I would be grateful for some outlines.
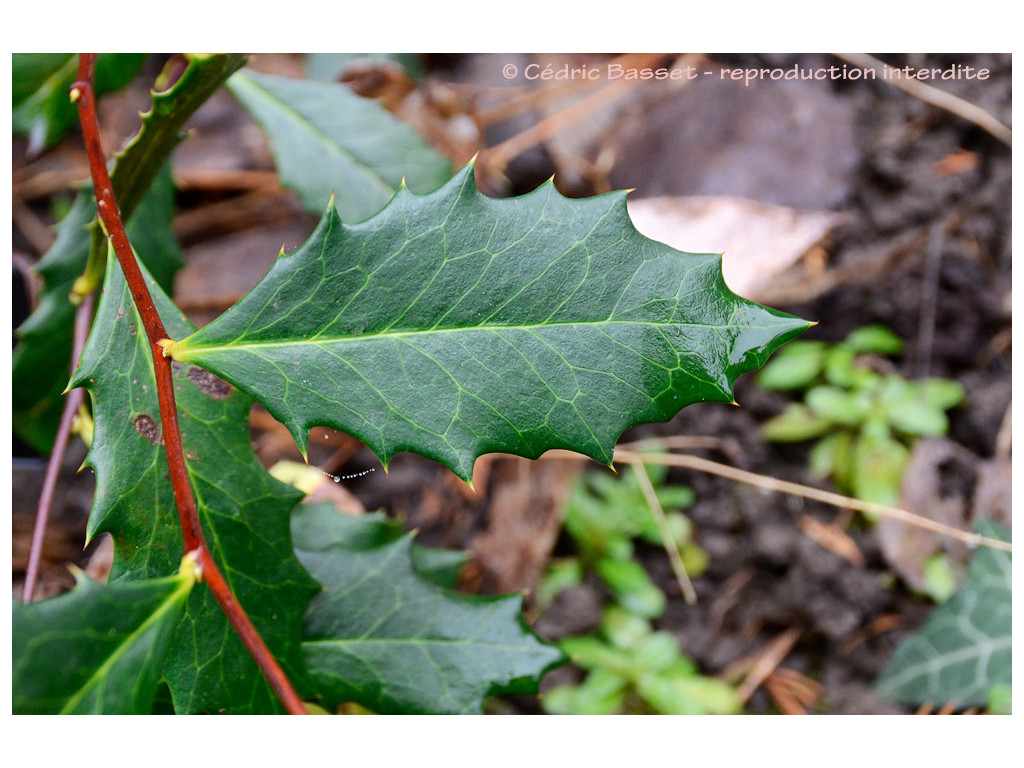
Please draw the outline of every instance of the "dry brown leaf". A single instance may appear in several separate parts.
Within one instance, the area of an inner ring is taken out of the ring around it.
[[[945,438],[925,438],[916,443],[904,473],[900,503],[900,507],[946,525],[963,530],[969,530],[967,511],[969,500],[958,494],[944,491],[949,479],[957,473],[967,478],[974,477],[977,458],[956,443]],[[877,535],[883,556],[900,578],[911,588],[920,590],[925,587],[924,562],[929,557],[945,549],[954,562],[965,562],[968,554],[966,546],[961,543],[948,540],[936,533],[889,518],[883,518],[877,525]]]
[[[556,460],[533,462],[517,457],[503,457],[500,466],[496,466],[491,483],[492,493],[486,530],[474,540],[471,547],[475,562],[483,566],[479,587],[488,592],[509,592],[533,589],[550,557],[561,528],[561,512],[579,470],[579,463],[571,460]]]
[[[644,235],[683,251],[694,253],[723,253],[723,271],[726,283],[736,294],[754,299],[774,276],[785,271],[844,220],[843,214],[829,211],[804,211],[731,196],[695,196],[691,197],[659,197],[628,201],[628,210],[635,226]]]

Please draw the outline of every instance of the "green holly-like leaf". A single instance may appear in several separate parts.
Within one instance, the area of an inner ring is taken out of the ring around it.
[[[558,650],[537,638],[521,621],[522,595],[492,597],[466,596],[444,588],[421,575],[414,561],[412,535],[399,536],[379,514],[356,518],[340,515],[330,504],[303,504],[293,517],[292,530],[298,558],[326,590],[311,603],[306,617],[304,650],[311,675],[316,678],[325,706],[333,709],[341,702],[354,701],[378,713],[480,713],[486,696],[504,693],[535,693],[541,676],[549,668],[565,660]]]
[[[763,364],[776,347],[809,327],[806,321],[758,306],[729,292],[722,278],[720,256],[685,254],[639,235],[629,220],[623,192],[584,200],[564,199],[549,182],[525,197],[499,201],[479,194],[469,165],[439,191],[422,197],[402,189],[382,213],[356,226],[344,225],[330,205],[314,234],[294,255],[281,255],[258,286],[220,318],[167,350],[176,359],[201,365],[250,393],[286,426],[304,450],[311,426],[330,426],[355,435],[374,450],[385,466],[396,452],[410,450],[442,462],[468,481],[477,455],[502,451],[532,458],[551,448],[568,448],[609,464],[617,436],[637,423],[668,420],[683,406],[699,401],[731,402],[734,378]]]
[[[342,219],[350,223],[368,218],[384,207],[404,180],[414,191],[431,192],[451,177],[450,162],[431,148],[410,125],[393,116],[376,101],[358,96],[342,84],[283,78],[247,71],[236,74],[227,83],[231,92],[267,133],[282,182],[296,191],[306,208],[318,214],[332,192]]]
[[[953,702],[957,707],[986,706],[990,689],[1010,685],[1012,664],[1011,605],[1012,571],[1010,553],[984,546],[976,551],[971,560],[967,582],[953,598],[936,608],[918,632],[906,640],[897,648],[877,682],[878,695],[912,704]],[[1009,532],[991,523],[978,528],[983,535],[1009,541]]]
[[[79,574],[77,587],[64,595],[26,605],[14,604],[12,621],[13,711],[17,714],[145,714],[150,713],[170,641],[195,580],[194,571],[185,564],[180,575],[146,581],[101,585]]]
[[[234,593],[293,682],[302,680],[301,625],[303,610],[318,587],[293,557],[287,516],[302,494],[271,477],[261,466],[251,448],[247,419],[252,400],[198,367],[175,364],[174,379],[187,464],[207,542]],[[111,577],[115,582],[148,579],[172,573],[184,550],[180,525],[168,474],[150,348],[118,264],[110,257],[103,298],[74,385],[88,387],[94,401],[95,435],[88,462],[97,470],[97,491],[88,526],[89,537],[108,530],[115,538],[115,557]],[[276,698],[207,589],[199,589],[190,598],[169,650],[165,673],[178,712],[268,712],[277,707]],[[194,329],[150,278],[150,291],[170,333],[187,334]]]
[[[17,330],[18,341],[13,353],[13,385],[12,402],[14,427],[23,440],[42,453],[49,451],[59,421],[62,393],[70,376],[74,307],[69,296],[75,281],[86,268],[90,239],[89,225],[95,217],[95,204],[90,190],[78,195],[71,209],[57,227],[57,240],[35,268],[45,283],[39,304],[33,313]],[[176,272],[183,264],[181,252],[172,232],[175,192],[169,168],[165,166],[157,176],[127,225],[127,230],[144,263],[165,289],[170,289]]]

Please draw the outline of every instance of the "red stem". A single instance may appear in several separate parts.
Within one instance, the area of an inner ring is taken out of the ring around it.
[[[188,474],[181,440],[170,359],[164,356],[160,342],[169,338],[158,313],[125,231],[104,158],[93,94],[94,54],[80,55],[77,80],[72,87],[72,98],[76,99],[100,217],[120,264],[146,332],[154,362],[161,420],[170,475],[187,553],[197,551],[204,579],[220,607],[290,714],[308,714],[301,700],[256,629],[236,599],[214,560],[205,541]]]

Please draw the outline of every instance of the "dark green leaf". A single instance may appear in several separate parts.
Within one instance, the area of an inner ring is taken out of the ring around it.
[[[234,593],[291,679],[302,681],[301,622],[306,605],[318,588],[295,559],[291,546],[288,515],[302,495],[293,488],[275,480],[262,468],[251,448],[247,417],[252,401],[222,381],[191,365],[176,365],[174,379],[187,464],[207,542]],[[88,461],[97,471],[97,490],[88,528],[89,537],[106,530],[114,536],[116,550],[111,580],[124,581],[161,577],[173,571],[184,547],[160,432],[160,415],[149,345],[116,260],[110,259],[104,293],[75,384],[89,388],[94,401],[95,437]],[[165,672],[177,712],[268,712],[277,707],[277,699],[207,589],[192,594],[170,647]],[[181,336],[194,329],[150,278],[154,301],[169,332]]]
[[[470,165],[432,195],[417,196],[403,189],[382,213],[356,226],[345,226],[331,208],[307,243],[294,254],[281,256],[257,286],[218,320],[168,350],[173,357],[205,367],[249,392],[285,425],[304,450],[312,425],[330,426],[353,434],[373,449],[385,466],[396,452],[410,450],[440,461],[468,481],[476,458],[486,452],[505,452],[534,458],[551,448],[568,448],[609,464],[617,436],[631,425],[669,419],[684,406],[697,401],[732,402],[735,377],[762,365],[775,348],[808,328],[805,321],[760,307],[729,292],[722,278],[720,255],[688,255],[639,235],[629,221],[623,192],[584,200],[564,199],[550,183],[521,198],[497,201],[479,194]]]
[[[130,214],[173,149],[185,136],[182,129],[186,122],[232,74],[245,64],[245,57],[240,54],[190,54],[186,68],[170,88],[152,93],[152,109],[141,115],[142,121],[138,133],[117,155],[111,177],[117,199],[123,216]]]
[[[468,552],[460,550],[452,550],[414,545],[411,549],[411,555],[414,568],[421,576],[439,586],[454,589],[458,588],[459,573],[469,558]]]
[[[308,210],[319,214],[333,193],[340,217],[347,222],[363,221],[383,208],[405,180],[411,190],[421,192],[433,191],[451,177],[451,164],[427,145],[411,125],[391,115],[378,102],[358,96],[342,84],[289,79],[244,71],[233,76],[227,84],[232,93],[268,134],[282,183],[295,190]]]
[[[561,653],[539,640],[521,621],[521,595],[498,597],[465,596],[442,588],[420,576],[412,561],[412,536],[394,539],[387,523],[377,515],[354,518],[341,515],[329,504],[301,505],[293,517],[292,528],[297,556],[326,590],[313,601],[306,616],[304,649],[311,675],[316,678],[326,707],[332,709],[342,702],[354,701],[378,713],[481,713],[484,698],[495,693],[534,693],[544,671],[561,661]]]
[[[15,602],[13,609],[13,711],[17,714],[147,714],[151,710],[171,637],[196,578],[187,566],[180,575],[129,583],[101,585],[80,575],[75,589],[63,595],[24,606]]]
[[[985,706],[988,702],[989,691],[998,686],[1011,684],[1011,557],[1009,553],[983,546],[971,558],[967,583],[951,600],[936,608],[919,631],[899,645],[877,682],[878,693],[883,697],[913,704],[953,702],[957,707]],[[1010,541],[1009,531],[993,524],[986,524],[978,529],[982,535]]]

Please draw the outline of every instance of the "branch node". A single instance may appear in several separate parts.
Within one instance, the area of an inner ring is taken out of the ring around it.
[[[197,583],[201,583],[203,579],[202,554],[200,549],[196,548],[188,552],[183,556],[179,570],[181,574],[190,576]]]
[[[173,348],[179,343],[169,338],[164,338],[157,341],[157,345],[161,348],[164,357],[173,357]]]

